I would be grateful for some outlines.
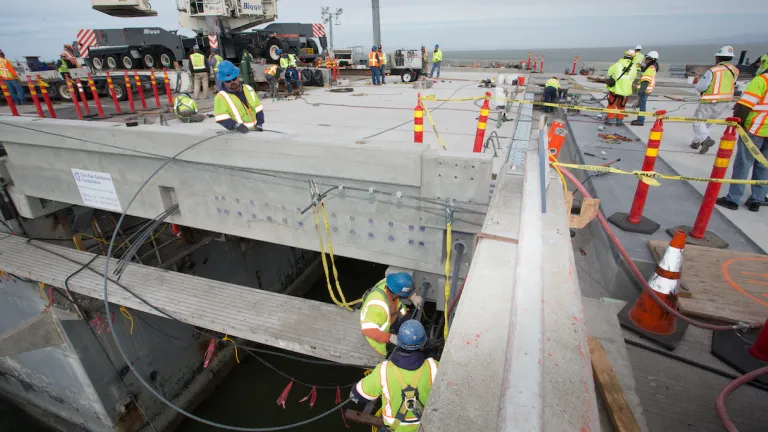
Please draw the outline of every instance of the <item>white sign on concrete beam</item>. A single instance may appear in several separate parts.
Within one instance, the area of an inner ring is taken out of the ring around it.
[[[123,212],[110,174],[72,168],[73,176],[81,196],[84,205],[90,207],[119,212]]]

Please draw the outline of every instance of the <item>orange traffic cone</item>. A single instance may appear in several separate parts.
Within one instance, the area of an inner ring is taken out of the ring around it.
[[[643,291],[634,305],[627,304],[618,316],[621,325],[638,333],[642,336],[657,342],[669,350],[674,350],[681,340],[687,328],[687,323],[680,321],[673,315],[658,305],[647,291]],[[654,273],[647,282],[661,300],[672,308],[677,310],[678,296],[678,287],[681,274],[683,258],[683,252],[686,241],[686,234],[682,231],[677,231],[665,252]]]

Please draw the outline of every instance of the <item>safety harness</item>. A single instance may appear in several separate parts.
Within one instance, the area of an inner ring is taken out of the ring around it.
[[[416,384],[412,385],[406,381],[397,367],[391,369],[399,385],[401,392],[402,401],[395,416],[395,422],[389,427],[393,430],[396,430],[402,422],[406,422],[406,415],[410,412],[414,414],[419,422],[420,421],[424,410],[424,406],[419,399],[418,384],[425,365],[428,367],[426,360],[417,371],[414,381]],[[388,361],[387,369],[390,363]]]

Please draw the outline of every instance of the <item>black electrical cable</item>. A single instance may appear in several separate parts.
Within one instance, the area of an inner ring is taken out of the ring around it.
[[[0,219],[0,223],[8,229],[10,234],[14,234],[15,236],[15,232],[14,231],[4,220]]]

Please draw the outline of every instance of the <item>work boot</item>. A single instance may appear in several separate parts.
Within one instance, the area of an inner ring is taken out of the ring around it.
[[[755,212],[759,211],[761,205],[761,201],[751,199],[750,197],[746,202],[745,205],[749,211]]]
[[[635,119],[637,120],[633,120],[630,124],[633,126],[642,126],[644,125],[644,121],[642,121]]]
[[[690,144],[690,148],[694,149],[698,149],[700,147],[701,143],[695,141]]]
[[[610,126],[615,126],[616,124],[616,120],[614,119],[606,119],[604,123],[605,125]]]
[[[736,203],[730,200],[726,197],[721,197],[716,200],[716,204],[731,210],[738,210],[738,203]]]
[[[701,149],[699,150],[699,154],[705,154],[710,149],[708,148],[712,147],[715,143],[716,142],[709,137],[708,137],[703,141],[701,143]]]
[[[616,122],[616,126],[623,126],[624,124],[623,120],[617,120]]]

